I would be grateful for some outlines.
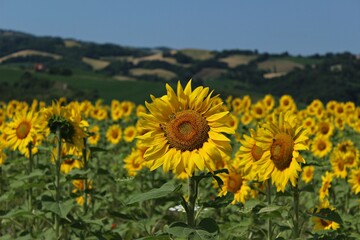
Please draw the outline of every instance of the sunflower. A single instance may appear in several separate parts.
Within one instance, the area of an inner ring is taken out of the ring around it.
[[[88,183],[87,189],[85,189],[85,180],[81,179],[77,179],[72,181],[74,188],[72,192],[75,193],[80,192],[78,191],[82,192],[86,190],[91,190],[92,188],[92,182],[91,180],[87,180],[87,185]],[[84,203],[84,196],[82,195],[76,198],[76,201],[79,205],[83,205]],[[88,201],[86,202],[90,203],[90,199],[91,195],[89,193],[87,196]]]
[[[43,127],[42,120],[38,113],[31,111],[27,112],[25,111],[19,111],[13,118],[12,122],[8,123],[5,128],[4,133],[6,137],[7,146],[14,150],[19,149],[20,152],[24,153],[27,149],[28,145],[34,141],[39,134],[43,131]]]
[[[331,137],[334,131],[334,127],[333,124],[328,121],[321,121],[317,123],[317,128],[316,132],[320,135],[327,138]]]
[[[84,145],[84,139],[87,136],[83,128],[88,124],[81,119],[80,113],[75,111],[74,109],[70,109],[64,106],[60,106],[60,102],[53,102],[51,107],[47,108],[43,110],[44,121],[47,125],[48,131],[55,134],[59,129],[61,136],[62,140],[80,149],[82,149]]]
[[[96,106],[91,109],[90,116],[94,119],[98,121],[102,121],[108,118],[108,114],[106,108],[100,105],[99,105],[97,106]]]
[[[345,107],[344,103],[340,102],[338,102],[335,107],[334,112],[335,116],[340,117],[346,117],[346,114]]]
[[[315,231],[324,230],[335,230],[339,228],[340,226],[337,222],[325,219],[327,213],[323,213],[322,210],[324,209],[328,209],[332,211],[336,209],[332,208],[325,208],[323,207],[316,210],[317,215],[318,214],[324,214],[324,218],[316,217],[312,217],[312,220],[314,224],[313,230]]]
[[[347,102],[346,102],[344,106],[346,114],[349,115],[355,112],[356,107],[354,102],[349,101]]]
[[[345,162],[342,154],[339,151],[335,151],[335,150],[331,153],[330,157],[330,161],[335,178],[336,177],[341,178],[345,178],[347,175],[347,167],[345,164]]]
[[[305,118],[302,122],[302,124],[303,128],[307,130],[309,132],[307,133],[314,134],[315,132],[316,127],[315,120],[315,119],[311,117],[309,117]]]
[[[270,112],[274,107],[275,105],[275,101],[274,97],[270,94],[267,94],[267,96],[266,94],[262,100],[263,103],[266,108],[266,112]]]
[[[0,143],[0,166],[3,165],[5,160],[7,156],[5,154],[3,150],[3,147]]]
[[[253,119],[252,117],[249,113],[245,112],[241,117],[240,119],[242,124],[246,126],[250,124],[251,123]]]
[[[88,143],[91,145],[97,145],[100,139],[100,127],[97,125],[95,125],[89,128],[89,134],[90,132],[88,139]]]
[[[312,145],[311,150],[314,156],[320,158],[325,157],[332,149],[332,142],[326,137],[320,136],[322,135],[317,135],[312,142]]]
[[[206,169],[213,171],[216,167],[216,162],[227,157],[232,151],[229,138],[221,133],[226,133],[233,134],[234,130],[227,124],[229,116],[229,112],[223,112],[218,110],[222,108],[222,103],[215,105],[213,103],[212,91],[209,95],[209,88],[205,88],[201,86],[192,91],[190,79],[184,90],[179,81],[177,85],[177,95],[170,86],[166,83],[167,94],[158,99],[151,95],[153,103],[145,103],[150,113],[141,113],[140,125],[144,130],[145,134],[138,137],[141,142],[150,147],[146,151],[144,155],[145,160],[149,162],[152,170],[162,166],[165,172],[172,170],[176,172],[186,172],[188,176],[192,176],[196,168],[200,170]]]
[[[326,110],[331,113],[335,113],[335,110],[337,105],[337,101],[333,100],[329,101],[326,105]]]
[[[239,121],[238,117],[235,115],[231,113],[228,115],[230,116],[228,125],[233,128],[234,131],[236,131],[238,127]]]
[[[279,108],[283,111],[292,111],[296,110],[296,105],[293,99],[290,95],[285,95],[281,96],[281,97],[279,101]]]
[[[259,120],[265,117],[267,112],[266,110],[266,106],[263,104],[264,103],[260,101],[256,103],[251,106],[251,112],[250,110],[252,117],[258,120]]]
[[[319,190],[319,196],[320,202],[324,201],[325,199],[325,198],[329,196],[329,188],[330,190],[332,179],[333,181],[334,174],[330,172],[326,171],[325,175],[321,176],[322,182],[321,188]]]
[[[351,171],[350,178],[348,181],[350,183],[352,192],[355,192],[353,193],[358,194],[360,191],[360,168],[356,169],[354,169]]]
[[[82,153],[75,147],[69,144],[65,143],[61,145],[62,149],[61,150],[61,164],[60,171],[65,174],[69,173],[73,168],[77,168],[80,169],[83,167],[83,163],[81,159],[82,157]],[[57,153],[57,149],[53,148],[51,156],[51,160],[53,164],[56,160]]]
[[[301,177],[304,182],[307,183],[311,182],[314,176],[314,168],[315,170],[314,166],[305,166],[303,169],[302,175]]]
[[[252,103],[252,101],[249,95],[245,95],[242,100],[242,105],[243,111],[248,111]]]
[[[85,100],[80,103],[80,107],[81,113],[85,116],[83,117],[88,118],[93,108],[94,107],[90,101],[86,100]]]
[[[115,124],[109,127],[106,133],[106,137],[109,142],[113,144],[117,144],[121,141],[122,135],[122,130],[120,126]]]
[[[112,107],[111,110],[111,117],[113,121],[118,121],[123,116],[123,112],[121,108],[119,107]]]
[[[140,113],[147,113],[147,110],[145,106],[141,104],[139,104],[136,108],[136,116],[139,117],[140,115]]]
[[[127,101],[123,101],[121,104],[120,109],[121,107],[124,117],[129,117],[135,107],[135,104],[133,102]]]
[[[242,100],[239,98],[234,98],[231,103],[233,112],[236,114],[241,113],[242,111]]]
[[[124,160],[124,167],[127,171],[129,176],[136,176],[137,172],[141,170],[145,165],[144,164],[144,159],[143,157],[144,153],[147,149],[147,147],[139,144],[137,144],[136,148],[132,149],[132,151]]]
[[[124,129],[124,140],[127,142],[132,142],[135,138],[137,134],[137,132],[135,126],[129,126]]]
[[[222,185],[218,194],[218,196],[224,196],[229,192],[233,193],[234,194],[234,198],[232,202],[233,206],[235,203],[240,202],[244,204],[246,200],[249,196],[251,191],[251,189],[248,185],[248,181],[244,177],[243,173],[237,168],[233,166],[228,166],[229,174],[225,173],[221,173],[217,175],[221,178],[222,182],[223,180],[223,185]],[[216,184],[217,186],[217,181]]]
[[[252,180],[257,178],[257,167],[256,162],[262,158],[263,152],[264,152],[262,148],[257,145],[255,138],[257,136],[256,132],[252,129],[250,129],[250,136],[244,134],[242,139],[240,140],[241,146],[239,150],[236,154],[236,159],[239,163],[240,167],[244,168],[244,173],[246,177]]]
[[[265,123],[262,130],[258,132],[258,134],[256,138],[258,146],[264,151],[261,159],[256,162],[259,168],[260,173],[259,178],[260,181],[264,181],[271,177],[272,183],[276,185],[278,191],[284,192],[287,183],[290,181],[293,186],[295,187],[298,176],[298,172],[302,170],[299,163],[304,163],[305,161],[299,153],[300,150],[306,150],[307,148],[304,142],[308,139],[306,131],[303,131],[301,126],[298,126],[296,116],[290,112],[286,112],[285,115],[281,112],[278,119],[274,116],[274,121]]]

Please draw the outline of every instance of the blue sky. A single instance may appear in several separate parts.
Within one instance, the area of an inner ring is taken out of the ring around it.
[[[354,0],[337,1],[333,0],[321,1],[306,0],[298,1],[282,0],[264,1],[256,0],[250,1],[230,0],[226,1],[204,0],[184,0],[180,1],[152,0],[103,1],[97,0],[64,0],[60,1],[38,0],[29,1],[13,0],[0,0],[0,28],[21,31],[41,36],[56,36],[100,43],[113,43],[127,46],[140,47],[153,47],[164,46],[177,49],[188,48],[196,48],[212,50],[235,49],[257,50],[261,52],[280,53],[287,51],[291,54],[311,55],[316,53],[337,52],[349,51],[360,55],[360,1]]]

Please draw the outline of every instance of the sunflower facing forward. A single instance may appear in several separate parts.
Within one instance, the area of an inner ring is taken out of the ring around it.
[[[284,116],[281,112],[277,121],[271,122],[267,122],[257,136],[257,144],[264,152],[260,160],[256,161],[259,167],[258,171],[260,180],[263,181],[271,177],[272,183],[276,185],[278,191],[284,192],[286,185],[290,179],[290,181],[293,186],[295,186],[299,171],[301,171],[300,162],[304,163],[305,161],[299,153],[300,150],[306,150],[307,148],[305,142],[308,138],[305,131],[302,130],[302,127],[298,127],[296,116],[287,111]]]
[[[167,94],[159,98],[151,96],[153,103],[145,103],[150,113],[142,113],[140,121],[141,130],[144,134],[138,137],[143,144],[149,146],[144,155],[145,160],[149,163],[150,169],[153,170],[161,166],[165,172],[173,169],[176,173],[185,171],[191,177],[195,169],[204,170],[205,168],[211,171],[216,169],[215,163],[227,157],[231,151],[230,140],[223,133],[233,134],[234,130],[228,125],[229,119],[228,111],[221,111],[222,103],[214,104],[214,97],[211,97],[212,91],[209,95],[209,88],[205,88],[201,86],[192,91],[190,79],[184,90],[179,81],[177,85],[177,93],[167,84],[166,86]]]

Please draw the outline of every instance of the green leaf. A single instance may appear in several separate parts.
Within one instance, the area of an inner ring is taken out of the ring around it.
[[[194,232],[195,232],[195,229],[191,229],[186,223],[180,222],[176,222],[170,225],[168,230],[167,231],[169,234],[176,237],[185,238],[187,237]]]
[[[213,201],[204,202],[203,205],[204,207],[213,208],[220,208],[224,207],[228,205],[233,201],[234,197],[234,195],[230,192],[229,192],[224,196],[220,197],[216,197]]]
[[[176,187],[170,182],[167,182],[159,188],[153,189],[149,191],[148,192],[135,194],[130,196],[125,202],[127,205],[131,204],[148,200],[161,198],[166,196],[177,191],[181,188],[181,185],[180,185]]]
[[[276,211],[280,209],[282,207],[278,206],[273,206],[269,205],[271,206],[267,206],[260,209],[257,214],[267,213]]]
[[[74,202],[71,198],[70,200],[66,200],[68,201],[58,203],[50,201],[43,201],[42,204],[44,208],[45,209],[52,212],[56,214],[62,218],[67,220],[70,221],[67,217],[67,214],[70,212],[74,205]]]
[[[73,168],[66,176],[67,178],[74,179],[85,179],[87,174],[89,174],[91,171],[91,169],[83,170],[84,169]]]
[[[97,147],[89,147],[89,150],[92,152],[107,152],[108,150],[103,148]]]
[[[0,215],[0,219],[7,219],[21,217],[28,216],[26,217],[31,216],[32,216],[32,213],[30,211],[21,209],[14,209],[12,210],[6,214],[1,216]]]
[[[306,184],[303,188],[299,189],[300,192],[307,192],[314,193],[315,192],[314,187],[314,186],[310,184]]]
[[[322,209],[318,212],[312,213],[308,213],[309,215],[317,217],[325,220],[332,221],[337,222],[335,223],[343,224],[343,222],[339,214],[334,210],[328,209],[330,208],[324,208],[326,209]]]
[[[23,180],[28,180],[28,179],[36,177],[42,176],[46,175],[44,174],[46,173],[38,169],[33,170],[30,174],[29,174],[18,179],[18,180],[25,181]]]
[[[167,233],[166,235],[164,234],[156,236],[150,236],[137,239],[138,240],[171,240],[171,239],[168,235]]]
[[[215,220],[211,218],[203,218],[198,225],[199,228],[204,230],[210,233],[217,233],[219,232],[219,228]]]

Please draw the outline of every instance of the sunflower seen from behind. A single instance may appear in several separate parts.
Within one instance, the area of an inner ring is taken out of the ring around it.
[[[196,169],[213,171],[216,167],[216,162],[229,156],[232,150],[229,138],[222,133],[234,134],[234,129],[226,124],[229,122],[229,112],[220,110],[223,106],[222,102],[215,105],[212,95],[213,91],[209,93],[209,88],[200,86],[193,90],[191,86],[191,79],[184,89],[178,81],[176,94],[170,85],[166,85],[167,94],[159,98],[151,96],[152,102],[146,104],[149,114],[144,113],[140,114],[141,128],[140,132],[146,133],[138,137],[140,142],[145,145],[149,146],[144,155],[144,159],[148,162],[151,170],[156,169],[162,165],[164,172],[173,171],[178,174],[185,172],[189,177],[193,175]]]
[[[63,141],[76,147],[79,149],[82,149],[84,145],[84,139],[87,135],[84,129],[83,121],[78,115],[79,113],[74,111],[71,109],[64,106],[61,106],[59,102],[53,102],[51,107],[49,107],[43,110],[43,114],[45,122],[47,125],[48,131],[54,134],[59,130],[61,137]]]

